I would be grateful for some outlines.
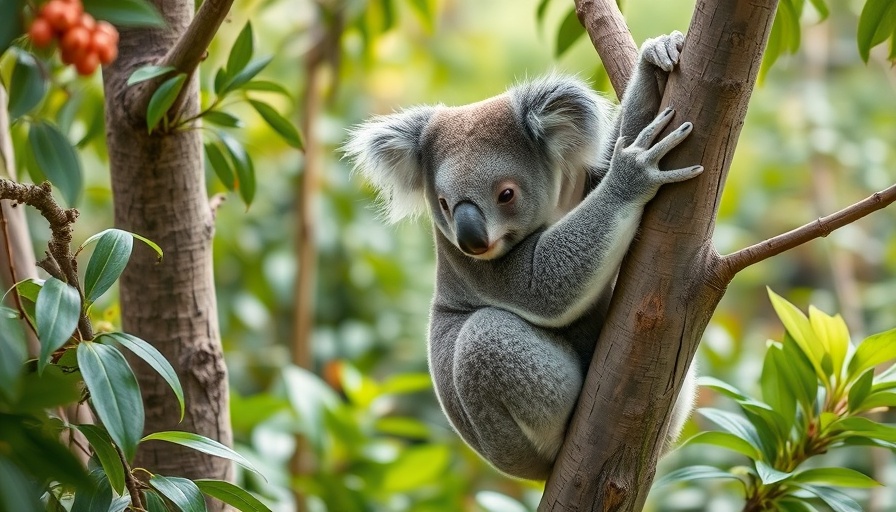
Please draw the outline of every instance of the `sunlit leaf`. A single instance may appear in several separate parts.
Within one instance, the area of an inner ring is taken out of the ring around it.
[[[162,83],[154,92],[149,102],[146,115],[147,127],[150,132],[156,127],[174,103],[181,91],[186,79],[186,74],[179,74]]]
[[[107,432],[98,425],[83,424],[76,427],[86,438],[97,457],[107,477],[112,488],[120,495],[124,494],[125,484],[125,475],[124,468],[111,439]]]
[[[180,409],[180,419],[182,422],[185,410],[184,393],[178,377],[174,369],[165,357],[153,346],[147,342],[135,336],[121,332],[115,332],[113,333],[104,333],[97,337],[97,341],[107,338],[111,339],[120,344],[151,366],[168,384],[174,393],[178,401]]]
[[[242,143],[226,133],[219,133],[219,136],[230,156],[236,172],[237,180],[235,186],[238,190],[240,195],[247,207],[250,206],[254,198],[256,187],[256,179],[254,167],[251,158]]]
[[[861,403],[859,407],[859,411],[869,411],[874,409],[883,407],[892,408],[896,407],[896,393],[892,392],[875,392],[867,396]]]
[[[870,419],[862,417],[848,417],[834,423],[831,428],[837,430],[841,430],[856,434],[861,434],[867,437],[879,439],[891,443],[896,443],[896,427],[889,425],[878,423]]]
[[[111,437],[122,450],[128,460],[132,459],[144,428],[144,411],[142,399],[136,378],[124,357],[116,348],[91,341],[83,341],[77,347],[77,358],[85,383],[91,395],[91,400],[99,418]]]
[[[235,75],[230,76],[228,72],[229,79],[222,85],[220,94],[225,94],[230,91],[238,89],[251,80],[265,67],[269,64],[272,59],[270,56],[251,61],[244,69]]]
[[[162,76],[175,71],[175,68],[171,66],[165,66],[147,65],[139,68],[132,73],[128,79],[127,84],[129,86],[154,78]]]
[[[557,34],[555,54],[557,58],[561,57],[581,36],[585,34],[585,29],[577,17],[574,7],[568,12],[561,25]]]
[[[230,128],[241,127],[245,124],[237,117],[225,112],[216,110],[212,110],[202,115],[203,120],[216,125]]]
[[[858,411],[867,397],[871,393],[874,374],[873,369],[869,369],[851,386],[848,395],[848,403],[850,411]]]
[[[146,0],[83,0],[84,9],[98,19],[107,21],[118,26],[124,26],[165,27],[165,21],[153,4]]]
[[[432,32],[435,24],[435,14],[432,0],[409,0],[410,5],[428,32]]]
[[[451,454],[447,445],[441,444],[434,444],[430,445],[419,445],[405,449],[396,460],[384,469],[382,487],[385,492],[405,492],[429,484],[433,484],[439,481],[446,471],[451,459]]]
[[[89,305],[94,302],[114,284],[123,271],[129,260],[133,245],[133,238],[129,233],[119,230],[107,230],[99,239],[88,263],[84,280],[84,289],[85,299]]]
[[[653,485],[654,488],[662,487],[679,481],[688,482],[701,479],[731,479],[740,480],[736,475],[711,466],[701,465],[695,465],[676,470],[669,473],[656,480]]]
[[[791,477],[791,473],[780,471],[761,461],[754,461],[754,465],[759,476],[763,484],[767,485],[783,481]]]
[[[177,431],[163,431],[150,434],[141,439],[140,442],[152,441],[152,440],[169,442],[188,447],[207,454],[231,460],[239,464],[249,470],[261,475],[261,473],[246,459],[241,455],[230,448],[210,438],[189,432]]]
[[[859,20],[857,32],[857,42],[860,55],[866,63],[870,56],[870,49],[886,40],[887,38],[892,37],[896,26],[896,3],[892,0],[868,0],[863,7]]]
[[[792,480],[800,483],[859,488],[868,488],[880,486],[881,484],[869,477],[857,471],[848,468],[840,467],[825,467],[808,469],[794,473]]]
[[[705,417],[726,431],[748,442],[758,450],[762,450],[763,444],[755,427],[744,418],[736,414],[726,411],[710,408],[702,408],[697,411]]]
[[[810,0],[810,2],[818,13],[820,17],[820,21],[825,19],[829,16],[830,12],[825,0]]]
[[[228,75],[233,76],[244,69],[250,60],[254,51],[253,44],[253,33],[251,23],[247,22],[239,34],[234,43],[229,54],[226,66],[226,71]]]
[[[43,98],[48,88],[48,83],[37,61],[33,55],[25,51],[14,51],[15,61],[8,89],[9,97],[8,104],[9,116],[14,119],[30,112]]]
[[[198,486],[192,481],[185,478],[177,477],[166,477],[158,475],[153,475],[149,481],[150,485],[176,505],[183,512],[207,512],[205,500]]]
[[[291,146],[297,149],[303,149],[303,141],[296,127],[287,119],[280,114],[272,107],[266,103],[250,99],[249,102],[264,120]]]
[[[215,143],[207,143],[204,146],[206,156],[215,174],[225,187],[229,190],[234,190],[235,186],[235,172],[228,157],[224,155],[219,146]]]
[[[414,418],[400,417],[384,417],[376,420],[374,424],[374,428],[381,433],[403,438],[425,440],[429,438],[430,434],[429,427],[424,423]]]
[[[796,418],[796,408],[797,398],[793,393],[799,390],[789,386],[787,373],[789,364],[783,360],[783,351],[779,346],[773,345],[768,347],[762,368],[760,383],[763,400],[775,410],[780,412],[780,417],[783,422],[781,427],[784,432],[789,432]]]
[[[762,459],[763,455],[758,449],[749,442],[742,438],[729,432],[717,431],[703,431],[685,441],[682,446],[694,444],[709,444],[737,452],[751,459]]]
[[[540,27],[544,22],[545,15],[549,4],[551,0],[540,0],[537,7],[536,12],[536,20]]]
[[[429,373],[418,372],[420,373],[399,373],[392,376],[383,381],[380,386],[380,394],[405,394],[423,391],[428,391],[432,389],[432,382]]]
[[[798,487],[818,497],[835,512],[863,512],[863,508],[854,500],[845,494],[837,490],[830,487],[812,485],[808,484],[798,484]]]
[[[896,358],[896,329],[892,329],[884,332],[872,335],[860,343],[848,365],[848,373],[851,377],[856,378],[860,376],[867,370],[873,368],[878,365]]]
[[[825,351],[821,344],[816,338],[808,319],[798,308],[775,293],[771,289],[767,289],[773,307],[788,333],[807,357],[815,370],[817,377],[825,383],[829,383],[828,375],[824,372],[821,363]]]
[[[699,376],[696,383],[701,387],[711,389],[737,401],[747,401],[751,399],[748,397],[735,387],[725,382],[710,376]]]
[[[40,358],[38,362],[38,370],[43,371],[49,361],[50,355],[70,338],[77,327],[81,312],[81,300],[78,291],[64,282],[51,277],[45,283],[37,297],[36,306],[36,313],[37,331],[41,346]]]
[[[842,374],[843,366],[851,346],[849,331],[841,315],[830,316],[810,304],[809,311],[809,320],[817,339],[823,344],[830,356],[833,369],[833,375],[839,379]]]
[[[71,143],[57,127],[45,121],[37,121],[30,124],[28,138],[32,154],[39,169],[53,185],[59,189],[68,206],[76,206],[82,187],[82,170],[80,160]]]
[[[253,80],[244,84],[241,89],[245,91],[251,91],[270,92],[288,96],[290,96],[289,91],[284,87],[278,83],[265,80]]]
[[[270,512],[269,508],[247,491],[235,485],[225,481],[206,479],[200,479],[194,481],[201,492],[234,507],[241,512]]]
[[[335,392],[315,375],[307,370],[294,366],[287,366],[281,371],[289,401],[298,417],[301,430],[307,437],[311,445],[319,449],[322,445],[325,433],[324,428],[324,420],[325,410],[335,408],[341,402]]]

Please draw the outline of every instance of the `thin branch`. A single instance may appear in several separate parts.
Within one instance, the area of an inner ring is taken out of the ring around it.
[[[44,182],[40,185],[21,184],[0,177],[0,199],[6,199],[30,205],[39,211],[49,224],[51,235],[48,245],[47,257],[36,264],[52,276],[68,284],[77,290],[83,302],[83,295],[77,275],[77,264],[70,251],[72,239],[72,227],[78,216],[78,211],[74,209],[63,209],[53,200],[50,182]],[[86,314],[82,312],[78,328],[81,338],[88,340],[93,338],[92,328]]]
[[[602,63],[607,72],[617,96],[621,97],[637,61],[638,49],[621,12],[615,0],[575,0],[576,15],[586,30],[592,43],[600,57]]]
[[[174,67],[176,73],[183,73],[189,76],[194,73],[206,55],[208,47],[215,36],[220,26],[229,13],[234,0],[204,0],[186,30],[157,65]],[[156,79],[150,80],[138,85],[138,91],[135,95],[133,105],[136,112],[145,112],[151,98],[160,83],[172,75],[165,75]],[[186,85],[181,93],[189,89]],[[177,111],[176,107],[171,111]]]
[[[864,217],[873,212],[883,208],[896,201],[896,184],[884,189],[863,200],[827,216],[819,218],[812,222],[790,231],[725,256],[721,260],[723,272],[727,273],[726,277],[730,280],[735,274],[752,265],[817,238],[826,236],[833,231]]]

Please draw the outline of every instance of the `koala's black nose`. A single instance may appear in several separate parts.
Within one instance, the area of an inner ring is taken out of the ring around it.
[[[486,230],[485,219],[482,213],[478,207],[469,201],[462,201],[455,207],[453,216],[455,223],[455,231],[459,247],[466,253],[476,255],[481,254],[487,251],[489,247],[488,235]]]

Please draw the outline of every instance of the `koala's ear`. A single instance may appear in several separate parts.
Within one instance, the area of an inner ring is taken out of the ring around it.
[[[532,81],[518,85],[508,91],[512,108],[519,122],[530,139],[555,165],[559,165],[565,171],[572,171],[582,168],[593,168],[606,166],[609,158],[605,148],[612,150],[613,145],[606,142],[613,135],[614,107],[609,101],[597,95],[587,84],[572,76],[548,75]]]
[[[355,168],[379,191],[385,211],[390,221],[395,222],[420,212],[425,204],[423,193],[424,179],[421,161],[421,136],[436,107],[422,106],[408,109],[398,113],[376,117],[352,129],[349,138],[342,148],[346,156],[353,160]]]

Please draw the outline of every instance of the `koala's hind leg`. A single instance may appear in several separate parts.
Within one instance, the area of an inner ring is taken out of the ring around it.
[[[567,423],[581,389],[583,377],[576,357],[559,337],[546,330],[533,326],[514,314],[496,308],[485,308],[470,316],[459,333],[454,352],[454,382],[461,405],[483,456],[499,469],[514,476],[531,479],[547,479],[564,437]]]

